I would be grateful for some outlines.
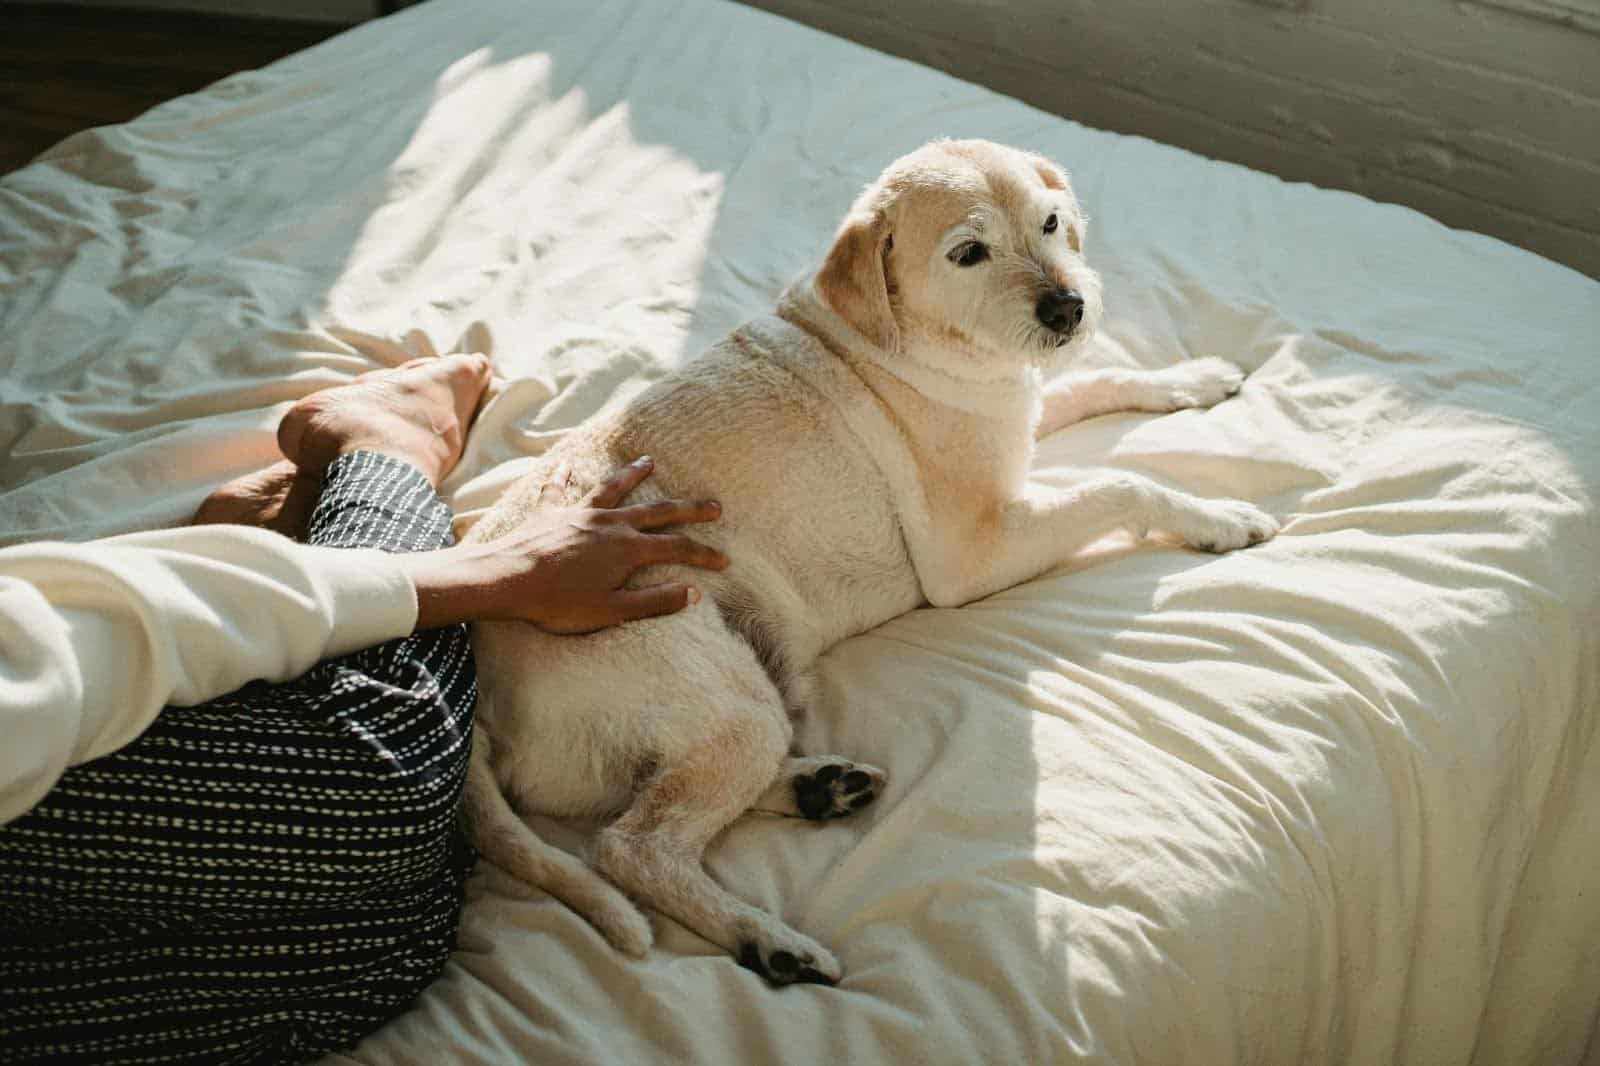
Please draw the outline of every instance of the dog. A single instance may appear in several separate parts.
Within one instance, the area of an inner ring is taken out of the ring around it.
[[[718,498],[723,519],[694,533],[733,559],[721,574],[658,566],[638,574],[635,584],[691,579],[705,594],[681,612],[578,637],[549,635],[525,623],[477,623],[473,632],[481,694],[464,810],[479,852],[512,875],[545,889],[587,918],[616,949],[639,956],[652,944],[651,928],[628,895],[699,933],[775,984],[838,982],[841,966],[823,945],[725,891],[703,870],[703,851],[715,835],[749,810],[821,820],[853,814],[884,792],[885,772],[838,755],[791,754],[792,720],[817,702],[814,662],[829,646],[924,604],[953,608],[1042,574],[1110,531],[1168,531],[1199,550],[1221,552],[1257,544],[1278,531],[1276,520],[1248,502],[1199,498],[1129,473],[1107,473],[1060,491],[1027,484],[1035,437],[1110,410],[1168,411],[1213,405],[1240,389],[1244,372],[1221,359],[1200,359],[1157,371],[1112,370],[1064,375],[1043,389],[1041,373],[1080,352],[1102,316],[1101,281],[1083,254],[1085,219],[1064,171],[1043,156],[984,141],[935,141],[894,162],[855,201],[818,270],[785,290],[774,314],[750,321],[673,375],[602,411],[564,438],[482,518],[467,539],[490,539],[512,528],[544,499],[576,504],[619,465],[643,453],[655,458],[655,474],[628,502],[675,497]],[[610,820],[595,837],[591,865],[542,841],[517,813]]]

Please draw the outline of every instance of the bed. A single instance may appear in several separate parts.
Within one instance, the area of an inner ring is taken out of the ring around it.
[[[1112,538],[1052,574],[958,610],[922,609],[833,648],[821,663],[827,706],[800,726],[808,750],[848,752],[890,771],[888,792],[859,818],[819,826],[751,816],[714,843],[707,864],[723,884],[832,946],[847,972],[841,986],[772,989],[709,944],[662,918],[648,958],[624,959],[567,908],[480,865],[455,958],[413,1010],[332,1063],[545,1063],[1600,1063],[1600,340],[1600,283],[1528,253],[1391,207],[1084,127],[930,71],[720,0],[432,0],[118,125],[73,136],[0,185],[0,541],[79,539],[183,522],[211,487],[275,459],[275,421],[296,397],[429,352],[488,351],[505,380],[444,490],[467,523],[539,453],[607,399],[688,359],[816,261],[853,194],[895,156],[935,136],[980,136],[1034,148],[1065,164],[1092,219],[1088,253],[1106,277],[1107,321],[1088,362],[1145,367],[1222,354],[1252,371],[1243,393],[1210,411],[1099,417],[1043,441],[1035,477],[1062,484],[1085,466],[1124,467],[1197,492],[1249,498],[1287,520],[1274,543],[1224,557]]]

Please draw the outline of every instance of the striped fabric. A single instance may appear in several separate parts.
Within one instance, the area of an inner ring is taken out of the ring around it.
[[[151,1062],[284,1063],[347,1046],[400,1012],[439,974],[449,954],[474,856],[456,824],[477,688],[464,626],[415,635],[317,666],[295,683],[254,684],[195,708],[167,708],[145,735],[118,752],[70,770],[37,808],[0,830],[0,1062],[142,1063]],[[355,453],[331,466],[311,524],[311,543],[403,551],[434,549],[449,543],[449,513],[423,476],[407,464],[372,453]]]

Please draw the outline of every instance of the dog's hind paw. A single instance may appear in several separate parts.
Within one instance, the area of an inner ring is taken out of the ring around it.
[[[753,810],[816,821],[824,821],[849,815],[870,804],[882,793],[888,778],[884,770],[865,764],[858,764],[837,755],[788,758],[771,784],[752,806]]]
[[[819,821],[846,816],[870,804],[884,788],[887,775],[881,769],[865,764],[857,764],[837,756],[823,756],[801,761],[813,765],[796,771],[791,780],[795,804],[799,814],[808,819]]]
[[[828,951],[798,934],[786,930],[792,943],[763,943],[756,939],[740,940],[738,959],[740,965],[760,975],[773,984],[780,986],[803,983],[836,985],[842,973],[837,961]]]

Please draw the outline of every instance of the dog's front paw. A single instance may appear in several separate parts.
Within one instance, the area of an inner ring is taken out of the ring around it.
[[[1250,503],[1234,500],[1207,500],[1205,510],[1179,531],[1185,542],[1198,550],[1215,553],[1222,553],[1259,544],[1275,536],[1281,526],[1275,518]]]
[[[842,972],[838,962],[830,952],[803,935],[786,928],[780,927],[772,930],[761,930],[739,943],[738,963],[779,986],[801,983],[833,985],[838,983]]]
[[[1243,369],[1228,361],[1213,357],[1188,361],[1159,371],[1151,384],[1154,391],[1152,409],[1171,411],[1193,408],[1208,408],[1239,392],[1246,375]]]
[[[796,773],[792,780],[796,806],[803,817],[818,821],[846,816],[872,802],[882,790],[888,776],[881,769],[865,764],[856,764],[837,756],[821,756],[814,761],[820,765],[808,766],[806,771]]]

